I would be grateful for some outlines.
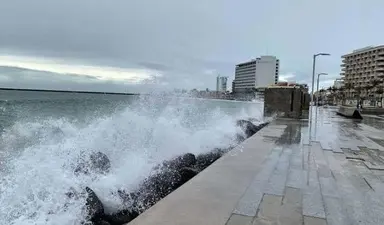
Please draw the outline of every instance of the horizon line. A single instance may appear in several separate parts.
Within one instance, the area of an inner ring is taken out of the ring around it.
[[[6,88],[0,87],[0,90],[20,91],[31,91],[42,92],[50,92],[69,93],[79,93],[98,94],[102,94],[121,95],[140,95],[139,93],[119,92],[109,92],[95,91],[91,91],[71,90],[62,90],[44,89],[37,89],[19,88]]]

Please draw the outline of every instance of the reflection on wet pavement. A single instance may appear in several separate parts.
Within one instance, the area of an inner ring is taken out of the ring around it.
[[[270,177],[263,186],[262,193],[263,198],[259,202],[258,211],[253,220],[253,224],[326,224],[330,225],[351,224],[383,224],[384,218],[384,161],[384,133],[381,129],[384,121],[377,118],[371,118],[357,121],[337,116],[335,110],[331,108],[318,108],[313,110],[312,116],[307,120],[295,120],[279,119],[273,122],[269,129],[283,130],[282,135],[273,139],[280,150],[275,150],[279,156],[272,161],[277,162],[275,168],[271,170],[270,166],[266,165],[264,170],[270,170]],[[296,204],[285,204],[283,199],[292,198],[293,194]],[[260,180],[257,180],[255,189],[260,190]]]

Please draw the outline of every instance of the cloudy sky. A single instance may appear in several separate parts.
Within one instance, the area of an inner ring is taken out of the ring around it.
[[[384,44],[384,32],[382,28],[384,0],[376,0],[347,0],[197,0],[193,1],[179,0],[46,0],[25,1],[21,0],[0,0],[0,86],[7,87],[38,88],[49,88],[69,90],[122,91],[140,92],[154,90],[180,88],[193,89],[214,88],[217,73],[234,79],[234,67],[237,63],[263,55],[276,55],[281,61],[280,80],[285,80],[309,83],[311,79],[312,55],[318,52],[330,52],[332,56],[319,58],[317,72],[329,72],[329,77],[324,77],[320,86],[329,86],[340,72],[341,55],[361,47]]]

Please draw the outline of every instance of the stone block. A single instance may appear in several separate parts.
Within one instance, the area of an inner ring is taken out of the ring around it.
[[[262,202],[261,202],[259,211],[257,215],[257,218],[266,220],[271,221],[275,221],[278,219],[279,215],[279,210],[282,203],[282,196],[268,195],[267,194],[263,196]]]
[[[253,217],[241,215],[236,214],[232,214],[228,221],[227,221],[226,225],[250,225],[252,223]]]
[[[304,225],[327,225],[326,220],[321,218],[312,217],[304,216]]]

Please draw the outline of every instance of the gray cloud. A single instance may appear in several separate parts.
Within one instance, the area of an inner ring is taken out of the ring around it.
[[[317,71],[338,74],[340,70],[340,56],[356,48],[374,44],[381,44],[384,39],[384,32],[377,28],[384,17],[380,10],[384,7],[384,1],[372,0],[369,5],[357,0],[329,0],[317,1],[287,0],[265,1],[246,0],[240,1],[202,0],[192,1],[166,0],[162,1],[146,0],[125,1],[121,0],[110,1],[104,0],[97,1],[85,0],[79,1],[71,0],[61,1],[57,0],[13,1],[0,0],[0,53],[66,59],[82,64],[131,68],[147,68],[162,72],[165,76],[150,82],[163,86],[183,88],[214,88],[216,72],[234,78],[234,64],[262,55],[269,54],[278,56],[281,61],[281,74],[294,74],[297,81],[310,81],[313,54],[320,51],[330,52],[333,56],[320,58],[317,65]],[[69,79],[77,80],[73,75]],[[27,87],[31,83],[23,82]]]
[[[88,76],[72,74],[59,74],[50,72],[30,70],[12,67],[0,67],[0,77],[1,87],[10,88],[20,88],[43,89],[70,90],[95,91],[116,92],[127,92],[134,93],[160,91],[167,90],[160,86],[152,83],[132,84],[133,85],[126,84],[116,81],[100,80],[92,76]]]

